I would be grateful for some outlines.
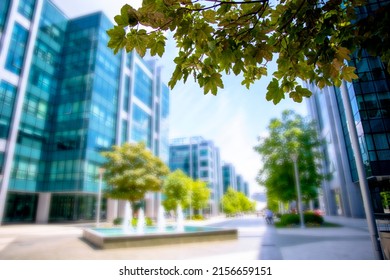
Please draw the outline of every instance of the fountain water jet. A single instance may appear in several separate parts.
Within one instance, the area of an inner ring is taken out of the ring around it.
[[[176,228],[178,232],[183,232],[184,230],[184,220],[182,208],[180,204],[179,204],[177,208],[177,226]]]
[[[124,214],[122,225],[122,228],[125,233],[128,233],[132,231],[131,221],[132,217],[132,211],[131,207],[130,202],[127,201],[125,205]]]
[[[164,207],[161,205],[160,204],[158,211],[157,226],[158,232],[164,232],[166,229],[166,223],[164,213]]]
[[[138,235],[139,234],[143,234],[145,230],[145,225],[146,227],[144,212],[142,208],[140,208],[138,212],[137,230]]]

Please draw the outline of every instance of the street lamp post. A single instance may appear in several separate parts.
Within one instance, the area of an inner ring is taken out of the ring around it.
[[[103,168],[99,168],[99,181],[98,194],[96,210],[96,227],[98,227],[100,223],[100,219],[101,205],[101,198],[102,182],[102,178],[104,171],[104,169]]]
[[[298,209],[300,217],[300,226],[301,228],[305,228],[304,221],[302,205],[301,194],[299,178],[297,163],[298,154],[292,154],[291,157],[292,160],[294,165],[294,171],[296,184],[298,201]]]
[[[353,153],[354,154],[357,170],[359,181],[360,190],[362,195],[363,203],[369,232],[375,256],[379,260],[383,260],[383,256],[380,241],[378,234],[378,230],[376,225],[373,207],[372,204],[370,192],[362,156],[360,152],[360,148],[358,136],[354,118],[351,104],[349,101],[349,97],[346,82],[343,81],[340,89],[342,97],[342,101],[345,111]]]

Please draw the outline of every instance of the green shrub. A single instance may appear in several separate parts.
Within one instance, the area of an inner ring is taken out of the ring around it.
[[[118,217],[114,219],[113,222],[114,225],[122,225],[123,221],[123,219],[122,217]],[[148,217],[145,218],[146,226],[152,226],[154,224],[152,219]],[[138,219],[134,218],[132,218],[131,224],[134,228],[137,225]]]
[[[203,215],[198,214],[194,214],[193,216],[192,214],[192,220],[204,220],[204,219]]]
[[[277,225],[282,226],[292,226],[299,225],[300,223],[300,218],[299,214],[283,214],[280,216],[280,220],[277,224]],[[324,221],[323,217],[319,215],[312,212],[305,212],[304,215],[304,219],[305,225],[309,225],[313,226],[317,225],[322,225]]]
[[[146,226],[152,226],[153,224],[153,220],[151,218],[147,217],[145,219]],[[137,226],[138,220],[137,218],[133,218],[132,221],[132,226],[135,227]]]
[[[304,218],[305,224],[309,224],[320,225],[324,223],[324,220],[322,216],[317,214],[309,211],[304,213]]]
[[[123,221],[123,218],[122,217],[118,217],[114,219],[113,222],[114,225],[121,225]]]
[[[300,221],[299,216],[298,214],[282,214],[280,218],[279,224],[283,226],[299,225]]]

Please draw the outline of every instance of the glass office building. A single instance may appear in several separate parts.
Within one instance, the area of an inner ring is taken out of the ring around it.
[[[359,140],[360,148],[370,190],[373,207],[375,214],[390,213],[390,77],[385,65],[379,57],[371,57],[363,49],[361,59],[352,59],[350,64],[355,67],[359,79],[347,84],[349,99],[352,109]],[[340,89],[336,87],[330,87],[320,90],[312,85],[308,85],[314,94],[309,101],[309,106],[312,117],[318,121],[318,128],[326,142],[323,150],[325,157],[325,171],[333,173],[333,179],[328,182],[324,182],[323,187],[324,206],[328,214],[339,214],[351,217],[364,217],[364,212],[362,199],[359,186],[357,170],[350,139]],[[360,17],[364,17],[383,5],[388,5],[390,1],[376,1],[370,0],[366,6],[359,8]]]
[[[121,52],[116,55],[107,47],[108,39],[106,32],[113,24],[103,13],[99,12],[71,19],[48,0],[7,0],[0,3],[0,197],[0,220],[5,223],[18,222],[44,222],[91,220],[95,218],[98,187],[99,169],[104,160],[100,153],[124,142],[144,141],[149,149],[168,163],[168,134],[169,90],[161,81],[161,69],[153,61],[147,62],[134,53]],[[102,211],[108,217],[114,218],[121,213],[121,202],[103,200]],[[147,197],[149,204],[153,204],[153,194]],[[150,212],[154,207],[146,207]]]
[[[212,215],[215,215],[219,213],[219,202],[223,194],[222,191],[222,176],[219,150],[212,141],[206,140],[198,136],[199,137],[179,138],[173,139],[170,141],[169,152],[169,166],[172,172],[179,169],[195,180],[199,179],[207,183],[211,191],[211,195],[209,205],[209,209],[205,210]]]
[[[243,176],[238,174],[236,177],[236,181],[237,191],[241,192],[247,196],[248,197],[250,196],[249,191],[249,187],[248,183],[244,180]]]
[[[232,164],[228,163],[224,163],[222,166],[223,186],[223,193],[226,193],[229,187],[236,191],[240,191],[237,186],[237,177],[235,168]]]

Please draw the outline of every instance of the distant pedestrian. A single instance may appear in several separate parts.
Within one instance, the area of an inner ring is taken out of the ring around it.
[[[265,217],[267,224],[273,224],[273,212],[269,209],[267,208],[265,211]]]

